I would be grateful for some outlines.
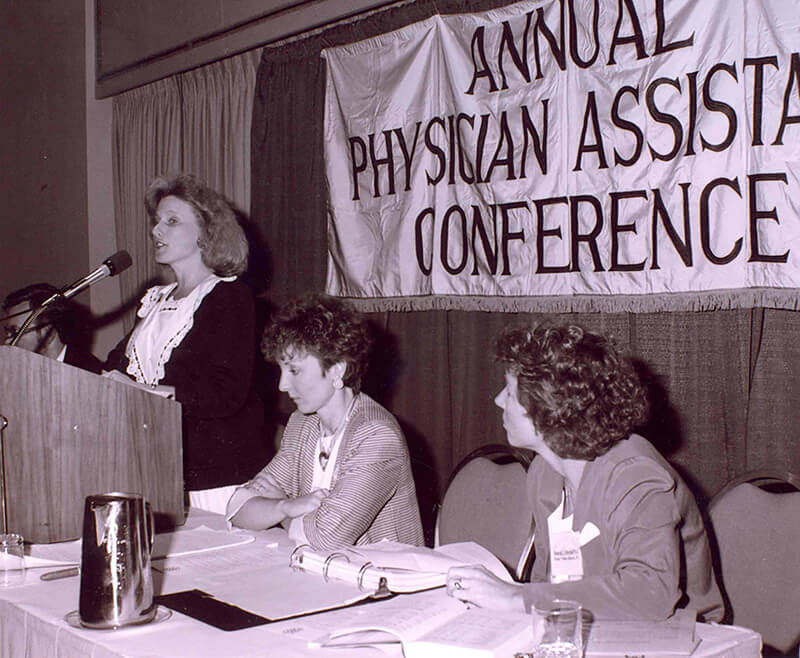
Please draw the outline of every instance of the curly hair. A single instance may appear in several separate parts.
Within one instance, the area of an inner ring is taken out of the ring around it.
[[[545,326],[510,328],[501,333],[495,342],[495,358],[511,373],[517,376],[518,399],[547,444],[559,457],[591,460],[606,453],[614,445],[628,436],[634,428],[646,420],[649,408],[646,392],[629,360],[621,356],[613,343],[606,337],[586,331],[577,325],[551,327]]]
[[[347,365],[342,381],[356,393],[360,391],[362,377],[366,369],[368,356],[372,343],[372,337],[364,317],[335,298],[320,294],[312,294],[286,304],[264,330],[261,346],[262,352],[267,360],[276,362],[297,354],[310,354],[319,359],[324,372],[337,363],[343,362]]]
[[[247,269],[249,248],[247,239],[230,202],[222,195],[201,183],[192,174],[180,174],[170,178],[158,177],[151,182],[145,194],[145,206],[150,219],[155,222],[157,208],[161,200],[169,196],[175,197],[190,205],[198,218],[201,230],[200,243],[203,263],[219,276],[232,276],[241,274]]]

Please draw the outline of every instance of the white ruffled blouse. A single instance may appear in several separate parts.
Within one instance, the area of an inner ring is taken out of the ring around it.
[[[127,344],[125,353],[128,359],[127,373],[140,382],[154,387],[164,378],[164,367],[169,360],[174,348],[179,345],[193,325],[195,312],[204,299],[220,281],[234,281],[236,276],[224,278],[211,274],[182,299],[175,299],[172,295],[178,282],[167,285],[155,286],[148,289],[141,301],[137,315],[141,319],[135,328]]]

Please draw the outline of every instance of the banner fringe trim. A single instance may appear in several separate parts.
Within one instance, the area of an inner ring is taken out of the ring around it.
[[[610,313],[702,312],[760,307],[795,311],[800,309],[800,289],[754,288],[739,290],[720,290],[686,293],[655,293],[636,295],[516,296],[425,295],[372,298],[350,297],[342,296],[361,312],[398,312],[444,310],[525,313]]]

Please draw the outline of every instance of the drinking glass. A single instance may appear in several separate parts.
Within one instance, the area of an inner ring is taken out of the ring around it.
[[[7,533],[5,534],[0,534],[0,587],[7,587],[20,584],[25,581],[24,541],[21,535],[13,533]]]
[[[576,601],[551,598],[538,601],[534,607],[534,637],[540,637],[537,645],[533,652],[533,658],[581,658],[583,654],[582,615],[581,607]]]

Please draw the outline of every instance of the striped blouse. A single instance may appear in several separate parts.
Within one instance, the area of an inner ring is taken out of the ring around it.
[[[416,492],[406,443],[400,426],[390,412],[362,392],[357,397],[354,409],[345,427],[336,461],[329,495],[316,510],[303,517],[303,527],[310,544],[317,549],[332,549],[348,545],[371,543],[387,539],[418,546],[424,543]],[[278,453],[246,486],[258,495],[263,494],[268,474],[278,483],[286,496],[292,498],[310,493],[313,479],[315,449],[321,433],[318,416],[295,411],[288,421]]]

